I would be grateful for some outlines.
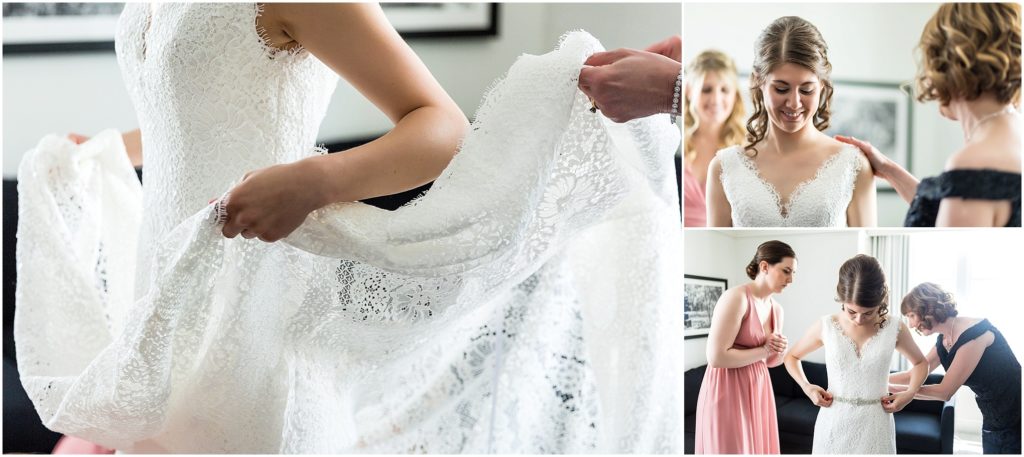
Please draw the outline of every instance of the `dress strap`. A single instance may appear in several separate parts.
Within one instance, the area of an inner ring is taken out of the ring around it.
[[[961,346],[981,336],[985,333],[994,329],[988,319],[983,319],[962,332],[953,346],[948,352],[951,355],[956,353]]]

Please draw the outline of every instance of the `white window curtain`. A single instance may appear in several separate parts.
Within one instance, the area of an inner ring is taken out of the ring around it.
[[[908,235],[877,235],[870,237],[870,254],[878,260],[886,274],[889,287],[889,318],[903,319],[899,309],[902,297],[910,290],[909,278],[910,266],[910,239]],[[909,368],[907,361],[898,353],[894,353],[892,368],[901,371]]]

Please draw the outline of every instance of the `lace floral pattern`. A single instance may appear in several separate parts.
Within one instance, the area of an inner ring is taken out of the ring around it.
[[[397,452],[447,453],[678,452],[681,420],[678,290],[680,221],[675,187],[668,171],[680,137],[662,115],[616,126],[591,113],[575,82],[581,65],[601,45],[584,32],[568,34],[554,53],[521,57],[486,96],[462,148],[428,193],[393,213],[358,203],[332,205],[317,211],[283,243],[222,238],[213,206],[203,206],[249,169],[315,154],[312,141],[336,77],[304,50],[268,59],[253,27],[256,10],[251,4],[165,4],[151,12],[145,4],[128,4],[123,16],[117,51],[140,118],[147,155],[146,187],[140,189],[115,132],[105,132],[81,147],[97,151],[88,157],[60,138],[48,136],[22,163],[17,337],[23,383],[48,427],[125,451],[292,453]],[[100,297],[96,271],[98,246],[103,246],[106,299]]]
[[[787,202],[783,202],[775,186],[763,179],[752,160],[748,157],[741,146],[734,146],[717,152],[721,167],[721,180],[725,194],[731,206],[732,224],[736,227],[847,227],[846,212],[852,197],[857,175],[862,165],[859,152],[853,147],[845,147],[830,157],[821,165],[812,178],[799,184],[792,193]]]
[[[844,333],[836,318],[832,316],[824,316],[821,320],[823,341],[826,353],[826,367],[828,374],[828,390],[836,399],[830,407],[820,409],[815,423],[812,454],[896,454],[894,420],[892,415],[885,412],[881,404],[881,399],[887,392],[889,368],[894,352],[900,325],[898,320],[888,319],[884,325],[858,349],[856,343]]]

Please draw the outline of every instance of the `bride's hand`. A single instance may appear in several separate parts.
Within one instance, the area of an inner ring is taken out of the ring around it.
[[[888,413],[895,413],[900,411],[913,400],[914,394],[905,391],[901,393],[888,395],[881,398],[881,403],[884,410]]]
[[[308,160],[302,160],[292,163],[272,166],[247,173],[241,182],[231,190],[226,204],[227,220],[221,231],[226,238],[233,238],[239,234],[248,239],[257,237],[265,242],[274,242],[287,236],[302,224],[309,213],[327,204],[327,192],[316,183],[323,183],[327,180],[319,176],[320,170]]]
[[[824,407],[830,407],[833,401],[833,395],[819,386],[811,384],[804,388],[805,395],[817,406]]]

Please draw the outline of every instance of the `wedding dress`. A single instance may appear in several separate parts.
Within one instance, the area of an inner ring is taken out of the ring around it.
[[[741,146],[733,146],[719,151],[716,155],[721,165],[721,182],[727,199],[731,206],[732,223],[734,227],[847,227],[846,211],[852,198],[856,179],[862,165],[859,151],[851,146],[845,146],[837,153],[828,158],[820,167],[812,178],[799,184],[785,203],[774,185],[763,179],[754,163]]]
[[[107,131],[79,147],[52,135],[26,154],[19,170],[18,285],[15,331],[22,382],[47,427],[123,451],[289,453],[405,452],[456,453],[679,452],[681,438],[680,219],[671,160],[680,136],[663,115],[618,125],[592,113],[576,82],[583,61],[601,45],[584,31],[567,34],[555,51],[539,56],[523,55],[485,96],[461,149],[427,194],[392,213],[359,203],[338,203],[316,211],[282,243],[223,238],[211,198],[225,193],[246,171],[321,153],[313,142],[337,77],[306,50],[278,52],[266,46],[253,26],[259,9],[251,4],[167,3],[152,11],[147,4],[128,3],[118,26],[117,53],[142,128],[147,182],[140,188],[116,131]]]
[[[880,399],[887,394],[889,369],[894,353],[900,325],[899,321],[890,317],[874,336],[868,339],[859,351],[855,342],[844,333],[837,320],[831,316],[823,316],[822,321],[822,340],[826,351],[827,389],[833,396],[833,404],[829,407],[820,409],[815,423],[812,450],[813,454],[896,454],[894,415],[884,411]]]

